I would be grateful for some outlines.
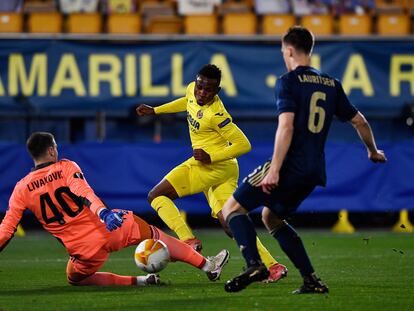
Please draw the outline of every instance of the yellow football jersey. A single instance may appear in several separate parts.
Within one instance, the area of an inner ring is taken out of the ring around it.
[[[169,103],[153,108],[156,114],[181,112],[187,110],[187,120],[193,149],[202,149],[209,154],[212,162],[216,162],[237,157],[251,150],[250,143],[242,131],[233,123],[230,115],[227,111],[218,95],[215,96],[212,104],[200,106],[197,102],[194,93],[195,82],[191,82],[187,87],[185,96]]]

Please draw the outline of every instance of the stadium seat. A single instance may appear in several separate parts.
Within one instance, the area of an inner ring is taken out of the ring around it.
[[[404,8],[406,0],[376,0],[375,3],[375,11],[379,14],[399,14],[403,13]]]
[[[253,5],[251,1],[238,1],[228,0],[219,5],[218,4],[217,10],[219,15],[224,15],[230,13],[247,13],[252,12],[252,9]]]
[[[377,25],[377,31],[379,35],[405,35],[409,34],[409,16],[405,14],[382,14],[378,16]]]
[[[294,25],[295,25],[296,19],[294,15],[287,14],[277,15],[271,14],[273,15],[264,15],[262,21],[262,33],[266,35],[281,35],[285,33],[288,29],[290,27]]]
[[[62,15],[57,12],[36,12],[30,14],[28,18],[28,31],[32,33],[58,33],[62,32]]]
[[[37,0],[29,1],[25,0],[23,4],[23,13],[28,14],[36,12],[56,12],[57,10],[57,5],[58,1],[52,0]]]
[[[139,2],[140,1],[132,0],[107,0],[105,1],[99,1],[102,2],[106,2],[106,5],[104,5],[104,12],[108,14],[127,14],[135,12],[136,8],[136,6]],[[98,1],[96,0],[92,0],[93,1]],[[91,0],[87,0],[87,1],[91,1]]]
[[[67,27],[67,32],[72,33],[93,34],[100,33],[102,29],[102,24],[101,15],[98,13],[90,13],[86,14],[78,13],[74,13],[68,15],[66,27]]]
[[[159,15],[167,16],[171,16],[175,15],[175,9],[173,3],[169,2],[150,1],[146,0],[142,2],[141,2],[139,10],[141,15],[144,20],[144,22],[149,18],[153,16],[161,16]]]
[[[303,16],[301,22],[302,26],[303,26],[309,29],[316,35],[331,35],[333,32],[333,19],[332,15],[328,14],[330,15],[309,15]]]
[[[155,34],[180,34],[182,31],[182,22],[180,18],[176,16],[153,16],[148,20],[148,24],[146,27],[146,33]]]
[[[217,34],[218,30],[218,24],[216,15],[189,15],[184,17],[184,33],[192,35],[208,35]]]
[[[139,15],[130,13],[132,14],[112,14],[108,15],[107,24],[107,32],[114,34],[136,34],[141,32],[141,18]]]
[[[257,24],[256,16],[252,13],[228,13],[223,16],[223,33],[227,35],[251,35],[256,34]]]
[[[372,21],[371,16],[367,14],[363,15],[351,14],[344,14],[339,17],[339,34],[344,35],[366,35],[371,34],[372,26]]]
[[[13,33],[22,32],[23,30],[23,17],[22,15],[18,13],[0,12],[0,32],[3,33]]]

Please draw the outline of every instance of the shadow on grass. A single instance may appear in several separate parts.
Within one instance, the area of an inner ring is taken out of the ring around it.
[[[0,289],[0,297],[14,297],[37,296],[49,296],[66,294],[71,293],[77,294],[90,293],[99,293],[106,294],[127,293],[129,292],[134,293],[139,292],[141,293],[158,291],[159,293],[175,291],[178,295],[182,292],[186,292],[199,286],[201,291],[205,291],[209,286],[206,287],[206,283],[194,283],[176,284],[169,282],[165,283],[157,286],[147,286],[143,287],[137,286],[72,286],[68,285],[31,288],[20,288]],[[222,288],[223,284],[214,283],[210,283],[211,286],[217,286]],[[224,295],[224,288],[223,293]]]

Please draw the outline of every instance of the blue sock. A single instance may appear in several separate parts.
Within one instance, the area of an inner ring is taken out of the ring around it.
[[[252,266],[256,266],[261,264],[260,256],[257,249],[256,240],[257,235],[253,224],[250,220],[247,215],[243,214],[239,214],[234,216],[229,219],[228,224],[239,247],[248,267]]]
[[[301,239],[295,230],[288,224],[286,224],[275,232],[271,232],[275,239],[276,238],[280,245],[280,246],[295,266],[300,272],[303,277],[307,277],[314,272],[312,265],[305,249],[303,243]]]

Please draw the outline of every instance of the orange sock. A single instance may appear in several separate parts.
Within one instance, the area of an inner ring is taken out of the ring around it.
[[[137,285],[137,277],[133,276],[122,276],[111,273],[105,272],[97,272],[92,275],[78,282],[73,282],[72,285],[76,285],[85,286],[89,285],[102,286],[121,285],[126,286]]]
[[[201,269],[207,261],[200,253],[196,252],[193,248],[181,241],[173,237],[168,235],[156,227],[153,227],[154,239],[159,239],[167,245],[170,255],[171,261],[178,261],[185,262],[197,268]]]

